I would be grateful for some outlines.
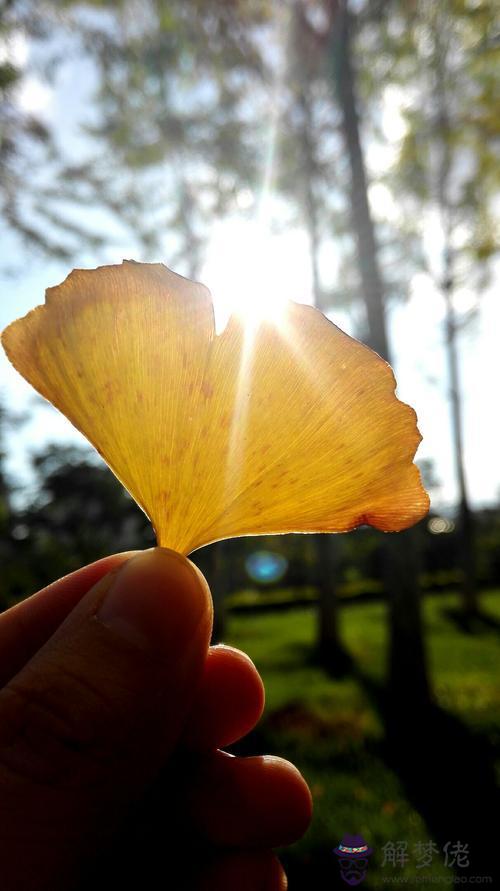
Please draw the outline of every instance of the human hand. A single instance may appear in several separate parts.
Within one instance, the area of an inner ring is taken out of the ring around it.
[[[141,891],[148,888],[282,891],[287,886],[284,874],[270,848],[292,842],[304,832],[310,819],[311,802],[308,787],[291,764],[275,757],[235,758],[217,748],[239,739],[255,725],[263,708],[263,687],[255,668],[246,655],[229,647],[209,647],[212,613],[210,594],[202,576],[190,561],[171,551],[157,548],[147,552],[115,555],[73,573],[0,615],[0,888],[4,891],[64,891],[75,888]]]

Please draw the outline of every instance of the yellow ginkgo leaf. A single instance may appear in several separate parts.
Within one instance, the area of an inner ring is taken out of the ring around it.
[[[46,291],[46,303],[6,328],[2,341],[13,366],[87,437],[153,522],[159,544],[186,553],[218,539],[251,534],[348,530],[365,523],[390,532],[410,527],[426,513],[429,504],[413,459],[420,438],[413,410],[396,399],[393,371],[378,355],[343,333],[314,308],[289,302],[280,319],[248,327],[235,315],[221,334],[215,335],[211,296],[205,287],[180,277],[160,264],[125,264],[72,272],[62,285]]]

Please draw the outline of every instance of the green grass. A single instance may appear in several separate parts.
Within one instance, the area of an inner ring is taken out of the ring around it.
[[[311,659],[315,635],[315,610],[309,606],[284,612],[229,616],[226,640],[249,653],[266,683],[266,708],[259,740],[269,749],[295,761],[311,785],[315,805],[313,825],[304,839],[292,848],[288,856],[289,869],[309,871],[318,860],[325,863],[325,887],[338,887],[326,883],[330,868],[332,884],[338,871],[331,850],[345,832],[363,833],[375,850],[363,888],[380,887],[389,867],[381,868],[381,847],[388,841],[407,840],[410,853],[414,844],[432,838],[421,816],[406,798],[398,777],[383,757],[384,726],[370,695],[358,679],[350,675],[338,680],[329,678]],[[500,644],[497,631],[484,627],[479,634],[465,634],[444,612],[457,605],[457,597],[449,593],[427,598],[424,606],[429,662],[436,702],[476,734],[481,734],[498,751],[500,747],[500,691],[498,683]],[[362,674],[377,684],[384,683],[387,634],[386,609],[382,602],[343,607],[342,616],[342,639]],[[500,592],[487,592],[482,598],[485,612],[500,621]],[[450,877],[450,871],[435,859],[427,874]],[[408,877],[427,872],[415,870],[415,860],[400,873]],[[297,878],[290,887],[308,887]]]

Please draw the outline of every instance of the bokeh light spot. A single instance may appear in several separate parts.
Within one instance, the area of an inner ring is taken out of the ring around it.
[[[254,581],[260,584],[270,584],[280,580],[286,573],[288,566],[288,561],[283,555],[269,551],[261,550],[253,553],[245,560],[245,567],[248,574]]]

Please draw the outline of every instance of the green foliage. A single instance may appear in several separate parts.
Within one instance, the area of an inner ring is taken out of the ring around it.
[[[247,106],[258,101],[263,62],[256,46],[256,31],[267,23],[268,4],[256,0],[231,4],[150,0],[137,9],[131,2],[90,4],[100,15],[84,16],[81,3],[66,3],[67,24],[77,35],[82,52],[92,61],[97,80],[93,120],[86,128],[95,148],[92,168],[81,173],[92,189],[92,200],[98,205],[111,209],[140,242],[147,256],[163,254],[165,234],[169,234],[173,245],[170,263],[182,264],[189,275],[198,275],[203,242],[210,224],[218,216],[234,208],[239,186],[252,184],[257,176],[259,149],[253,121],[247,121]]]
[[[89,248],[95,250],[103,240],[79,222],[78,213],[82,199],[71,186],[70,167],[63,141],[59,139],[49,119],[37,105],[36,90],[50,90],[55,74],[65,56],[70,54],[70,49],[62,50],[68,35],[56,4],[34,0],[14,0],[0,5],[0,125],[0,210],[5,224],[18,239],[19,246],[41,255],[68,261]],[[2,262],[9,273],[19,271],[10,256]],[[60,44],[54,59],[51,49],[54,33],[58,33]],[[34,49],[34,59],[24,59],[30,49]],[[30,98],[29,91],[34,89],[36,94]]]
[[[421,227],[425,227],[428,220],[427,210],[434,208],[440,215],[446,249],[452,251],[457,285],[484,287],[489,260],[499,250],[499,231],[494,200],[500,183],[497,149],[500,126],[498,114],[498,65],[500,54],[496,33],[497,5],[486,0],[473,4],[458,0],[425,0],[417,4],[393,4],[386,22],[386,48],[392,52],[392,63],[384,84],[398,85],[405,95],[403,111],[406,132],[401,142],[395,168],[390,173],[390,185],[400,200],[411,199],[420,210]],[[405,40],[396,48],[387,37],[388,28],[404,31]]]
[[[3,606],[32,593],[57,578],[111,553],[153,546],[154,538],[149,522],[105,465],[95,459],[90,450],[72,446],[49,445],[33,456],[32,461],[36,477],[36,496],[29,506],[11,512],[9,528],[9,571],[3,587]]]

